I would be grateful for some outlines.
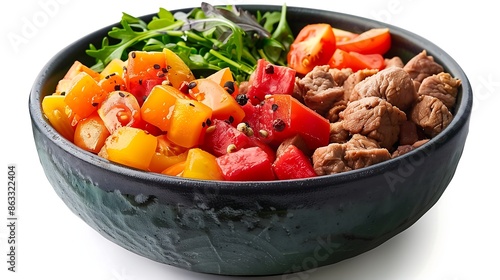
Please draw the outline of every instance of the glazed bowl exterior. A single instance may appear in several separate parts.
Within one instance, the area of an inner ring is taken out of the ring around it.
[[[295,33],[308,23],[325,22],[339,28],[359,32],[375,27],[390,27],[393,45],[388,56],[399,55],[404,62],[424,49],[451,74],[462,81],[452,122],[443,132],[421,147],[405,155],[365,168],[340,174],[300,180],[261,182],[228,182],[193,180],[139,171],[113,163],[78,148],[58,134],[43,116],[40,105],[43,97],[52,93],[57,83],[76,59],[90,66],[94,61],[84,53],[90,43],[98,44],[111,27],[106,27],[79,40],[64,49],[51,59],[41,71],[32,88],[29,103],[34,140],[46,177],[58,195],[74,213],[109,240],[135,253],[155,261],[197,272],[226,275],[274,275],[306,270],[335,263],[356,256],[381,244],[412,225],[436,203],[452,179],[462,154],[467,136],[472,103],[472,90],[466,75],[457,63],[444,51],[426,39],[402,29],[379,22],[345,14],[319,10],[287,7],[288,21]],[[268,10],[280,11],[281,7],[247,5],[240,7],[252,12]]]

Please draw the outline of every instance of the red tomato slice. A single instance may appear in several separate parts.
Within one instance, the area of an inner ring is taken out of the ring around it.
[[[382,70],[385,66],[385,62],[383,56],[379,54],[362,54],[355,52],[347,52],[340,49],[337,49],[334,54],[331,58],[328,64],[331,68],[335,68],[339,69],[348,68],[355,72],[359,70],[366,69],[377,69]]]
[[[343,41],[341,42],[337,42],[337,48],[341,49],[348,52],[355,52],[363,54],[379,54],[383,55],[385,53],[390,49],[391,45],[391,37],[390,32],[388,28],[374,28],[360,34],[360,35],[350,40]]]
[[[301,74],[306,74],[312,70],[315,66],[322,65],[326,65],[336,49],[336,40],[334,32],[330,24],[319,23],[317,24],[313,24],[307,25],[300,31],[295,40],[290,47],[287,59],[289,66]]]
[[[333,28],[334,33],[336,38],[336,41],[337,43],[346,41],[351,40],[360,35],[346,30],[335,28]]]

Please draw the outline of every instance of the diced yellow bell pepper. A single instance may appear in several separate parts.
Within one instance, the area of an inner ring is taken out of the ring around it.
[[[68,140],[73,141],[74,137],[74,132],[75,130],[72,124],[73,117],[72,116],[71,110],[64,101],[65,97],[62,95],[50,95],[44,97],[42,101],[42,109],[44,114],[47,118],[56,131]]]
[[[213,155],[199,148],[193,148],[188,151],[188,153],[184,169],[182,173],[182,177],[195,179],[208,180],[223,180],[223,176],[221,171],[216,161],[216,157]]]
[[[157,138],[141,129],[131,127],[123,126],[114,131],[107,139],[106,142],[99,155],[111,161],[135,168],[144,170],[148,170],[152,158],[155,152],[157,144]]]
[[[124,68],[128,64],[124,61],[120,59],[116,58],[116,59],[111,60],[101,72],[100,74],[100,78],[101,80],[108,76],[115,74],[123,78]]]
[[[211,121],[212,113],[212,109],[204,104],[195,100],[181,99],[177,99],[175,105],[170,122],[170,126],[167,132],[167,138],[176,145],[187,148],[191,148],[199,144],[203,137],[207,127]]]
[[[169,49],[164,47],[163,52],[165,56],[167,67],[168,72],[167,73],[167,78],[173,87],[179,89],[183,82],[189,82],[194,80],[194,75],[190,69],[179,56]]]

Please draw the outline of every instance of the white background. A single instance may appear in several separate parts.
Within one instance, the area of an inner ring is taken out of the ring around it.
[[[28,95],[37,73],[56,52],[83,36],[97,29],[119,21],[123,11],[136,16],[158,12],[159,7],[171,9],[199,6],[199,1],[152,1],[123,0],[119,1],[18,0],[3,2],[1,10],[1,110],[1,154],[0,176],[4,186],[0,190],[0,279],[88,279],[99,280],[220,279],[220,277],[197,274],[154,262],[129,252],[103,238],[71,212],[56,195],[44,175],[34,147],[28,110]],[[500,84],[498,30],[500,23],[498,12],[492,7],[493,1],[406,1],[400,0],[354,1],[290,1],[286,5],[326,9],[371,18],[405,28],[434,42],[457,60],[467,74],[472,84],[475,96],[469,136],[462,158],[454,178],[438,203],[413,226],[376,249],[346,261],[297,275],[293,279],[386,279],[458,280],[469,279],[500,279],[500,212],[498,123]],[[17,273],[7,272],[7,165],[14,163],[18,169],[18,230]],[[228,1],[209,2],[213,4],[257,3],[282,5],[282,1]],[[277,276],[259,278],[268,280],[291,279]],[[23,39],[16,43],[11,38]]]

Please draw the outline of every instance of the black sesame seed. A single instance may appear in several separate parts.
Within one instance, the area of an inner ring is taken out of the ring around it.
[[[235,99],[240,106],[244,106],[248,101],[248,96],[247,98],[246,94],[238,94]]]
[[[120,88],[120,85],[115,85],[114,88],[114,90],[120,90],[121,86]]]
[[[233,116],[229,116],[228,121],[229,124],[232,124],[234,121],[234,117]]]
[[[155,64],[153,65],[154,69],[160,69],[161,68],[159,64]]]
[[[96,107],[100,104],[96,102],[92,103],[93,108],[94,107]]]
[[[160,72],[156,75],[160,78],[161,78],[165,77],[165,73]]]
[[[134,58],[136,57],[136,53],[135,52],[131,52],[131,57]]]
[[[142,85],[142,81],[143,83],[142,79],[139,79],[138,83],[140,84],[138,85]]]
[[[207,118],[206,123],[209,127],[210,126],[212,125],[212,121],[211,120]]]
[[[268,74],[274,74],[274,66],[270,64],[268,64],[265,68],[265,73]]]
[[[122,92],[117,93],[122,97],[125,97],[125,94]]]
[[[196,106],[192,103],[189,103],[189,106],[195,107]]]
[[[66,92],[64,91],[60,93],[61,96],[65,96],[66,94]]]
[[[271,106],[272,110],[273,111],[277,111],[278,107],[278,105],[276,104],[272,104],[272,108]]]
[[[197,83],[196,85],[196,82],[192,81],[194,82],[190,82],[188,85],[188,89],[194,89],[192,88],[196,87]]]
[[[286,123],[281,119],[275,119],[273,122],[273,129],[278,132],[279,132],[283,131],[286,127]]]
[[[168,69],[167,68],[163,68],[161,69],[163,73],[167,73],[168,71]]]

